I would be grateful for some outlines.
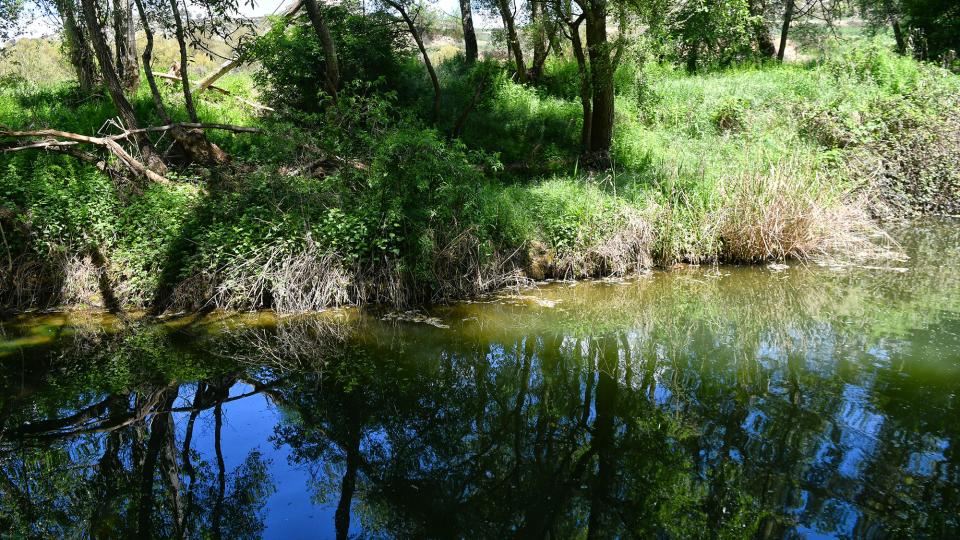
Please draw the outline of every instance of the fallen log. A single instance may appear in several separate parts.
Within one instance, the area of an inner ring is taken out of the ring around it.
[[[29,149],[38,149],[69,146],[82,143],[100,146],[106,149],[116,156],[125,166],[133,172],[147,178],[152,181],[163,184],[172,184],[170,180],[151,170],[128,153],[117,141],[118,136],[106,137],[95,137],[49,129],[44,130],[16,131],[0,130],[0,138],[16,138],[39,137],[55,138],[35,142],[21,146],[2,149],[3,153],[19,151]],[[127,138],[128,134],[118,138]]]
[[[109,151],[125,166],[134,173],[145,177],[152,181],[163,184],[172,184],[172,181],[150,169],[126,151],[119,142],[138,134],[164,132],[174,130],[209,130],[213,129],[244,133],[260,133],[260,129],[252,127],[223,124],[193,123],[173,123],[162,126],[153,126],[131,130],[125,130],[121,133],[107,136],[90,136],[52,129],[20,131],[0,129],[0,139],[7,138],[17,139],[26,138],[42,138],[24,145],[0,148],[0,152],[7,153],[33,149],[43,149],[60,150],[80,144],[88,144],[102,147]]]

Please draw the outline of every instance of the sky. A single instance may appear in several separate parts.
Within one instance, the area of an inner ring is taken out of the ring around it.
[[[38,37],[52,34],[58,32],[58,22],[42,16],[37,8],[27,8],[32,15],[31,19],[19,37]],[[252,17],[269,15],[281,12],[286,5],[290,4],[295,0],[258,0],[252,7],[244,0],[240,0],[240,13],[245,16]],[[450,15],[459,15],[459,7],[458,0],[427,0],[432,6]],[[474,16],[478,27],[486,27],[488,26],[475,12]]]

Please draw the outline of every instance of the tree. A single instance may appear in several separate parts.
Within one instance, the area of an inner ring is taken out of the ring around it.
[[[137,59],[136,32],[133,16],[133,0],[113,0],[113,14],[114,46],[117,72],[123,86],[127,92],[135,91],[139,84],[139,68]]]
[[[339,62],[335,44],[325,17],[318,4],[317,0],[305,0],[304,4],[309,18],[324,51],[324,61],[327,90],[336,104],[340,83],[340,77]]]
[[[15,36],[18,32],[23,14],[24,1],[20,0],[0,0],[0,46],[8,40]]]
[[[68,58],[75,71],[80,89],[83,94],[90,94],[97,83],[96,67],[93,55],[83,22],[82,15],[78,12],[77,5],[71,0],[56,0],[54,6],[63,22],[63,39]]]
[[[581,133],[581,151],[585,153],[589,149],[591,137],[592,107],[591,100],[591,89],[587,66],[587,62],[580,34],[580,28],[584,18],[583,14],[574,18],[571,12],[571,4],[569,1],[555,6],[565,27],[564,33],[571,42],[571,47],[578,66],[579,90],[579,96],[582,110]]]
[[[475,63],[478,57],[478,46],[476,32],[474,26],[471,5],[471,0],[459,0],[459,4],[461,13],[461,21],[464,37],[466,63],[471,64]]]
[[[508,52],[514,57],[517,81],[522,84],[527,83],[527,77],[523,54],[516,25],[515,8],[511,0],[495,0],[497,9],[501,16],[507,40]]]
[[[570,40],[574,56],[577,61],[580,83],[579,90],[583,115],[581,137],[584,164],[589,168],[605,168],[609,166],[614,122],[614,91],[613,78],[619,58],[619,41],[615,44],[608,41],[606,22],[608,14],[609,0],[553,0],[551,6],[555,17],[563,23],[565,36]],[[580,29],[585,22],[586,48],[583,42]]]
[[[537,81],[542,76],[543,68],[556,37],[558,26],[552,16],[548,13],[546,0],[530,0],[528,4],[530,9],[530,23],[531,39],[533,43],[533,57],[531,67],[529,71],[529,78],[533,81]]]
[[[748,0],[748,7],[749,14],[753,20],[751,24],[753,31],[756,49],[762,58],[773,58],[776,54],[777,50],[770,35],[769,29],[767,26],[766,16],[767,6],[765,0]]]
[[[695,0],[685,4],[673,14],[668,23],[671,35],[679,46],[678,55],[685,60],[688,72],[696,72],[701,65],[710,64],[728,65],[733,62],[752,56],[751,41],[758,40],[757,32],[766,33],[765,27],[758,30],[756,26],[757,22],[751,15],[748,0]]]
[[[432,118],[435,123],[438,120],[440,111],[441,97],[441,89],[438,77],[429,56],[420,33],[416,25],[414,20],[419,13],[420,8],[411,16],[409,9],[409,5],[405,3],[405,0],[383,0],[384,4],[392,8],[398,12],[405,23],[420,52],[434,90],[434,95],[432,109]]]
[[[903,20],[909,32],[911,40],[914,44],[914,56],[919,59],[938,59],[953,56],[955,61],[957,51],[960,51],[960,7],[955,0],[902,0]]]
[[[178,0],[170,0],[170,7],[173,19],[174,27],[174,33],[178,44],[180,59],[180,66],[179,73],[181,80],[181,85],[186,109],[191,122],[199,122],[191,92],[189,80],[189,71],[188,66],[189,62],[186,35],[179,8]]]
[[[874,31],[886,28],[888,24],[894,35],[897,53],[902,55],[906,54],[907,45],[905,36],[900,22],[903,17],[903,9],[900,0],[860,0],[858,7],[860,14]]]
[[[84,18],[100,68],[100,71],[112,100],[128,130],[138,130],[140,126],[131,104],[124,95],[123,87],[114,68],[110,50],[103,33],[98,23],[99,19],[95,0],[81,0]],[[133,137],[146,161],[147,167],[160,175],[166,171],[166,166],[144,133],[137,133]]]
[[[602,169],[609,166],[614,123],[614,91],[613,78],[616,67],[612,54],[613,48],[607,37],[607,19],[610,0],[576,0],[585,16],[585,30],[592,95],[591,129],[589,143],[585,157],[586,165]]]
[[[786,0],[785,8],[781,30],[779,47],[777,51],[777,60],[781,62],[784,60],[787,38],[789,29],[794,16],[795,0]]]

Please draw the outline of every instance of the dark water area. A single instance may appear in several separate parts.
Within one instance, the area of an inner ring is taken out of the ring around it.
[[[560,283],[417,314],[369,315],[346,310],[305,317],[225,314],[149,325],[80,313],[24,316],[0,325],[0,530],[6,538],[135,538],[955,538],[960,537],[960,236],[956,221],[900,225],[892,233],[910,259],[855,265],[793,265],[789,268],[690,267],[621,281]]]

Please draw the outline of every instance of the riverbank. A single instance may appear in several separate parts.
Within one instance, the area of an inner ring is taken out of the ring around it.
[[[909,214],[959,213],[960,172],[953,160],[960,150],[960,77],[867,43],[805,65],[754,65],[692,76],[639,55],[623,62],[617,74],[617,117],[612,170],[586,173],[575,156],[579,134],[575,63],[551,59],[541,86],[519,86],[494,65],[482,98],[454,141],[447,134],[473,96],[453,60],[439,67],[445,97],[442,119],[433,129],[400,108],[405,96],[357,93],[348,103],[305,121],[300,115],[261,116],[224,94],[197,101],[203,121],[256,126],[261,133],[210,132],[208,137],[233,158],[221,167],[190,165],[170,183],[139,184],[101,172],[97,165],[57,152],[0,155],[0,223],[4,232],[0,272],[0,302],[8,310],[84,305],[163,312],[200,309],[308,311],[341,305],[383,304],[409,306],[458,299],[537,279],[618,276],[677,263],[761,263],[791,259],[884,257],[897,250],[883,234],[882,219]],[[78,100],[70,87],[46,87],[30,81],[8,81],[0,91],[0,125],[22,128],[48,125],[78,133],[94,134],[116,113],[108,100]],[[260,99],[248,74],[218,83],[236,95]],[[153,116],[150,92],[143,86],[132,101],[142,119]],[[177,89],[162,88],[167,101],[176,103]]]

